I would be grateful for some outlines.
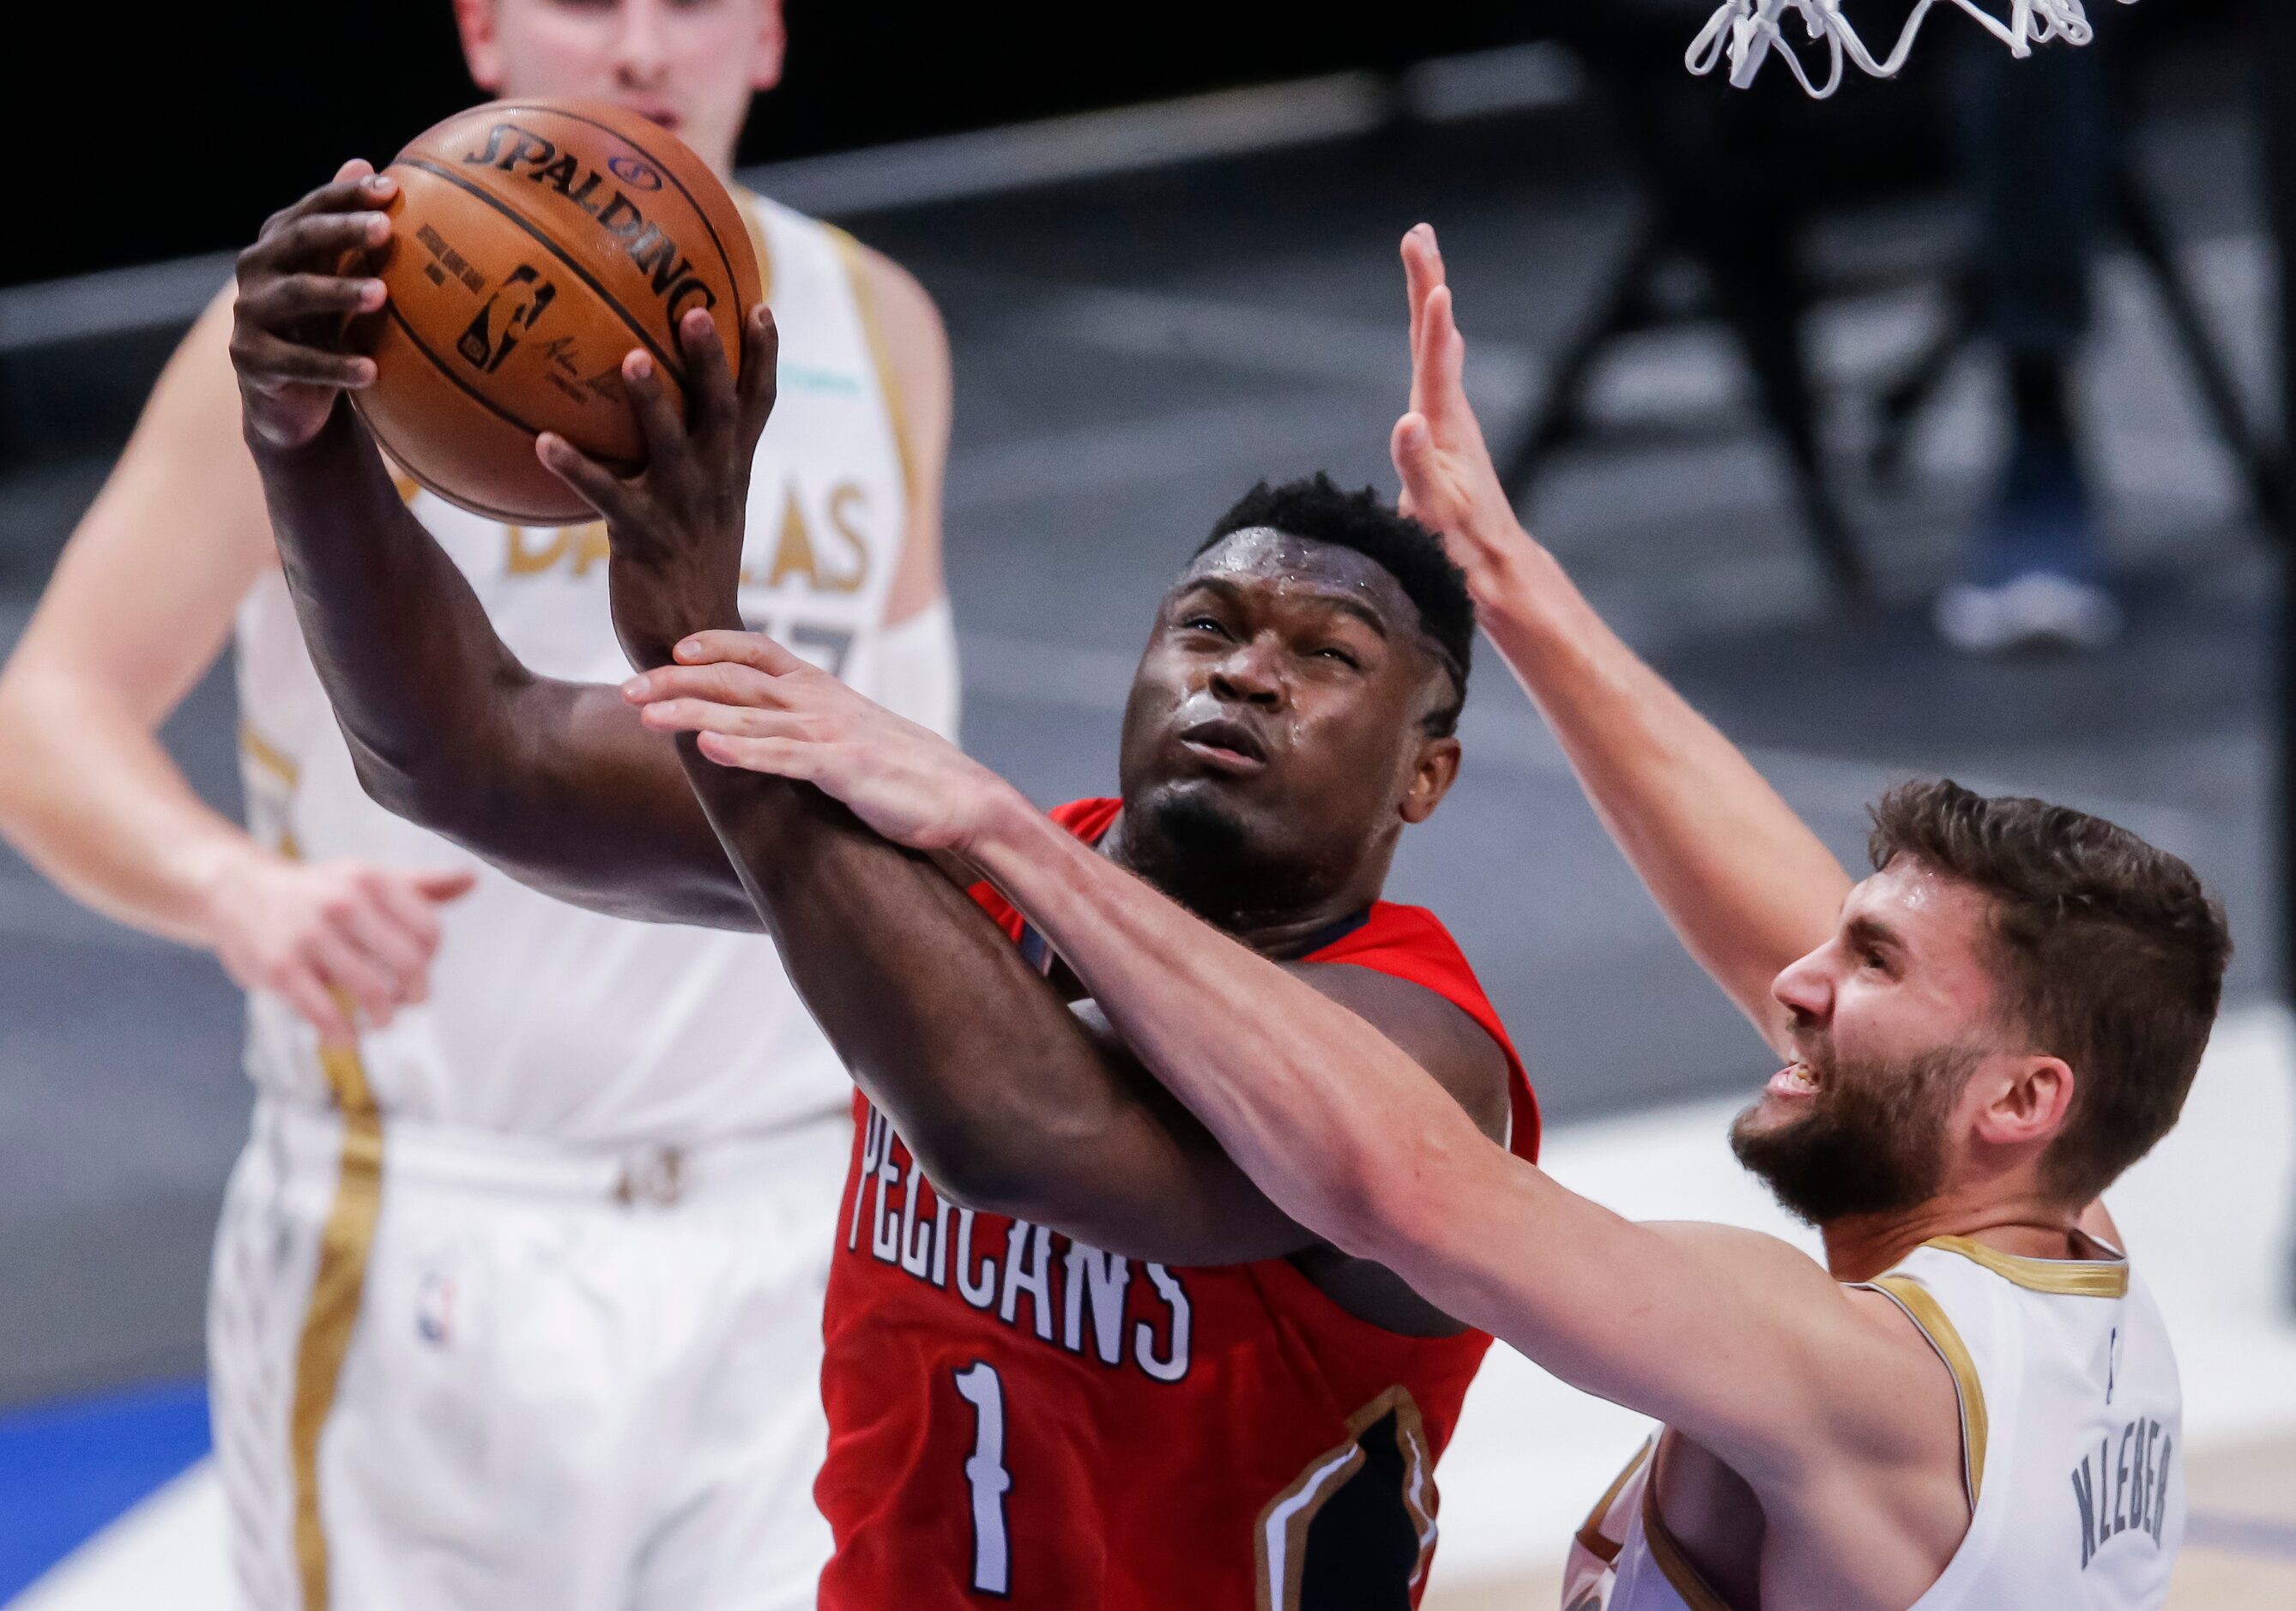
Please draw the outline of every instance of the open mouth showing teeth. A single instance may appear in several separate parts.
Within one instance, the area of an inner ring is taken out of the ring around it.
[[[1770,1092],[1784,1096],[1806,1096],[1813,1094],[1820,1088],[1818,1081],[1806,1064],[1796,1062],[1782,1069],[1769,1080],[1767,1088]]]

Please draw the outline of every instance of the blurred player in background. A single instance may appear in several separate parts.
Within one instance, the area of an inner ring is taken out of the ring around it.
[[[304,649],[241,429],[226,294],[186,337],[0,681],[0,830],[62,887],[118,920],[214,952],[250,995],[248,1067],[258,1092],[252,1140],[233,1176],[218,1235],[209,1332],[217,1445],[242,1593],[260,1607],[808,1607],[830,1536],[809,1496],[825,1438],[818,1388],[821,1303],[850,1131],[850,1083],[763,938],[582,912],[533,893],[368,802]],[[957,672],[939,561],[939,499],[951,399],[944,331],[922,289],[887,259],[764,198],[742,195],[783,335],[781,405],[758,448],[741,594],[742,617],[939,732],[954,729]],[[598,98],[652,118],[728,174],[750,94],[778,81],[784,46],[780,0],[455,0],[471,75],[489,94]],[[526,529],[490,523],[403,485],[400,494],[463,570],[504,641],[545,675],[618,681],[626,670],[609,622],[603,528]],[[235,627],[249,824],[243,831],[198,800],[154,735]]]
[[[1946,642],[1981,654],[2039,646],[2096,647],[2116,635],[2122,612],[2108,587],[2092,488],[2083,462],[2077,379],[2095,320],[2092,273],[2112,216],[2117,142],[2108,44],[2043,49],[2019,61],[1978,29],[1953,29],[1948,51],[1948,102],[1964,181],[1976,209],[1985,325],[2005,365],[2009,446],[1992,498],[1971,535],[1962,577],[1937,598],[1933,618]],[[2119,22],[2098,7],[2097,22],[2107,30]]]

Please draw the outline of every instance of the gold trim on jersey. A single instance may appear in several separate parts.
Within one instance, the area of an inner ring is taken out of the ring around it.
[[[344,1124],[335,1190],[321,1234],[316,1267],[296,1353],[289,1427],[290,1462],[292,1476],[294,1546],[303,1611],[326,1611],[330,1602],[330,1554],[321,1505],[319,1464],[321,1439],[339,1394],[340,1375],[360,1311],[380,1209],[383,1157],[382,1125],[366,1072],[357,1047],[321,1045],[318,1060]],[[300,860],[300,850],[291,835],[283,835],[278,851],[291,860]],[[348,1017],[353,1004],[339,991],[338,1002]],[[242,729],[242,740],[262,744],[250,729]],[[273,752],[291,775],[292,765]]]
[[[1901,1273],[1880,1276],[1870,1287],[1898,1304],[1925,1337],[1952,1374],[1961,1412],[1966,1492],[1973,1514],[1980,1496],[1989,1435],[1988,1418],[1983,1389],[1972,1356],[1956,1328],[1933,1295],[1915,1278]]]
[[[878,317],[875,294],[870,283],[868,266],[861,244],[843,230],[824,225],[847,271],[865,339],[873,356],[906,495],[914,506],[919,493],[904,398]]]
[[[1404,1467],[1401,1497],[1420,1546],[1409,1584],[1414,1591],[1426,1575],[1437,1533],[1431,1493],[1432,1465],[1422,1416],[1408,1389],[1397,1384],[1348,1418],[1348,1440],[1322,1453],[1265,1507],[1255,1522],[1256,1611],[1300,1611],[1308,1531],[1324,1505],[1358,1472],[1368,1459],[1360,1441],[1365,1433],[1392,1412],[1396,1420],[1396,1437]],[[1271,1556],[1273,1540],[1282,1539],[1283,1580],[1277,1582]]]
[[[1690,1611],[1733,1611],[1726,1601],[1711,1585],[1691,1560],[1668,1526],[1658,1506],[1658,1474],[1653,1457],[1653,1468],[1644,1485],[1642,1509],[1643,1532],[1653,1562]]]
[[[2115,1298],[2125,1297],[2129,1287],[2129,1266],[2127,1260],[2049,1260],[2012,1255],[1961,1236],[1934,1238],[1922,1245],[1963,1256],[2020,1287],[2046,1294]]]
[[[761,299],[770,304],[774,281],[774,261],[761,217],[757,207],[757,198],[747,191],[735,186],[733,195],[751,239],[759,273]]]
[[[298,765],[283,752],[266,740],[249,723],[242,721],[239,732],[239,743],[242,753],[260,768],[291,791],[299,786],[300,773]]]
[[[1579,1546],[1605,1565],[1613,1565],[1623,1547],[1623,1540],[1612,1540],[1599,1529],[1625,1488],[1649,1458],[1657,1440],[1646,1441],[1608,1487],[1590,1512],[1574,1538]]]

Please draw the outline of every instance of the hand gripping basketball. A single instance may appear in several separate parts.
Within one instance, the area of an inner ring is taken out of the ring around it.
[[[387,295],[382,282],[361,272],[391,235],[384,208],[397,185],[362,159],[345,163],[333,180],[267,219],[257,241],[238,257],[231,356],[240,381],[245,431],[254,446],[286,450],[306,445],[324,427],[341,392],[373,385],[376,372],[373,361],[345,351],[342,332],[349,316],[380,310]]]
[[[657,364],[644,348],[629,351],[620,368],[624,391],[646,447],[646,466],[636,477],[620,478],[554,433],[542,433],[535,446],[539,460],[602,515],[611,540],[610,591],[616,631],[634,667],[642,671],[668,662],[675,643],[693,632],[741,626],[736,602],[749,484],[757,444],[775,405],[778,335],[769,309],[760,303],[742,320],[741,379],[736,385],[711,316],[702,309],[689,310],[677,324],[677,339],[688,377],[686,413],[683,421],[669,404]]]

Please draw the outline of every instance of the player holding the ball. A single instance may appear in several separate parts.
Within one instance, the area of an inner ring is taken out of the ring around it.
[[[258,1092],[253,1138],[234,1175],[217,1238],[209,1337],[217,1447],[244,1602],[272,1608],[808,1607],[830,1536],[810,1498],[824,1439],[818,1382],[821,1302],[850,1129],[850,1082],[760,936],[633,923],[545,899],[368,801],[298,630],[241,425],[226,292],[186,337],[0,681],[0,740],[20,761],[0,781],[0,830],[63,887],[115,918],[214,952],[250,994],[248,1067]],[[737,192],[748,238],[784,334],[783,396],[750,473],[742,613],[865,690],[944,732],[955,724],[957,673],[939,567],[939,495],[950,407],[946,339],[930,299],[900,268],[817,222]],[[780,0],[455,0],[471,74],[491,96],[580,98],[636,115],[728,175],[749,98],[782,72]],[[453,558],[504,641],[542,674],[591,682],[625,675],[609,617],[604,531],[471,515],[406,480],[397,492]],[[153,734],[235,632],[249,828],[225,820],[195,797]],[[347,247],[387,233],[390,190],[366,188],[363,167],[340,181],[365,204],[334,225]],[[515,270],[473,291],[462,334],[490,304],[488,360],[511,333]],[[358,290],[302,310],[324,320],[377,306]],[[529,317],[513,365],[566,333]],[[462,280],[447,253],[400,244]]]

